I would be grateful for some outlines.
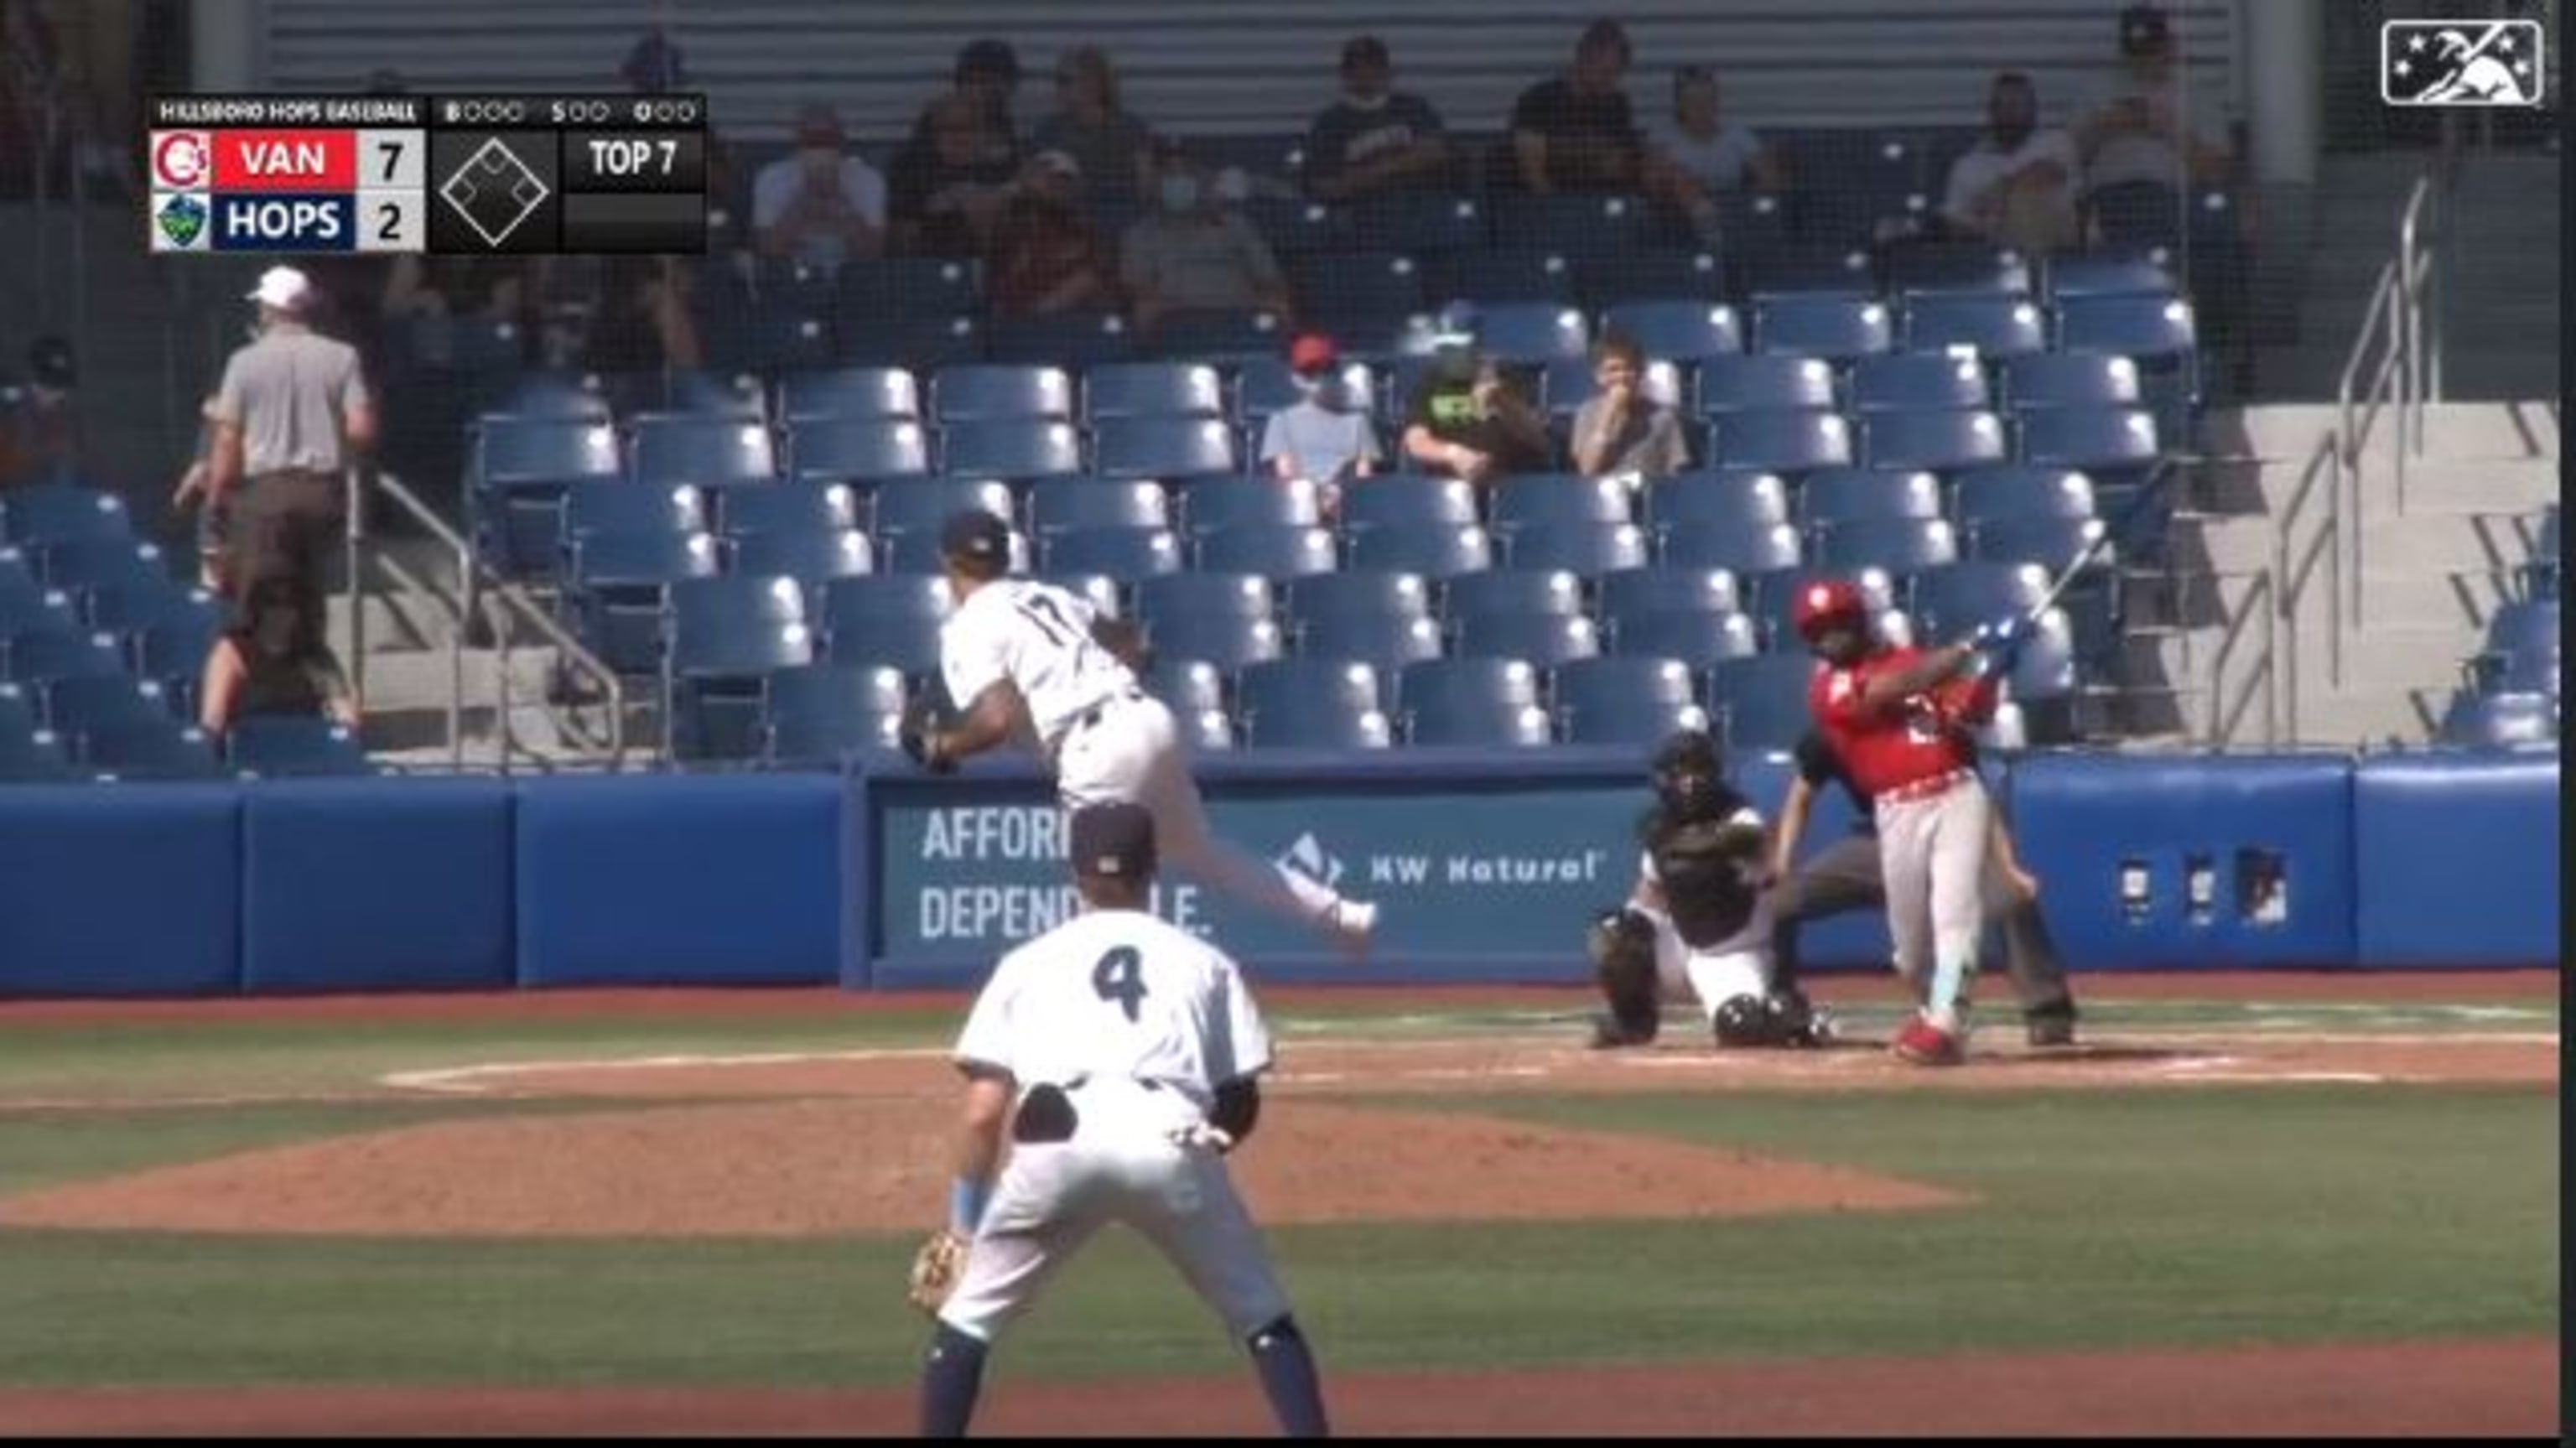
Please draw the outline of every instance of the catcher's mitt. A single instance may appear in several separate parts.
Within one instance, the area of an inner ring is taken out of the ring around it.
[[[953,760],[932,757],[928,745],[929,736],[947,724],[947,712],[938,699],[926,692],[913,696],[907,703],[898,725],[898,742],[904,753],[917,765],[936,773],[950,772],[956,767]]]
[[[924,1314],[935,1316],[951,1294],[962,1277],[971,1243],[968,1238],[944,1226],[931,1235],[918,1250],[910,1270],[907,1300]]]

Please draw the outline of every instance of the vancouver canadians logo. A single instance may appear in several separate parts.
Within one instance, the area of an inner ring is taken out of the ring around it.
[[[205,134],[200,132],[179,131],[163,133],[154,145],[152,159],[155,185],[167,188],[192,188],[204,185],[211,168],[211,148]]]

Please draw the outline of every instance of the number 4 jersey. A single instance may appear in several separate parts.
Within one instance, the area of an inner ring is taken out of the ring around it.
[[[1096,611],[1086,600],[1056,586],[1019,579],[1000,579],[978,588],[945,622],[942,629],[942,673],[954,705],[962,711],[995,682],[1008,678],[1024,698],[1036,737],[1050,749],[1072,720],[1105,699],[1137,686],[1131,672],[1090,636]]]
[[[1040,1082],[1070,1085],[1082,1080],[1129,1079],[1153,1085],[1171,1097],[1170,1126],[1204,1119],[1219,1084],[1261,1073],[1272,1062],[1269,1034],[1236,964],[1223,951],[1145,912],[1088,911],[1006,954],[977,998],[954,1052],[957,1060],[1008,1069],[1023,1090]]]

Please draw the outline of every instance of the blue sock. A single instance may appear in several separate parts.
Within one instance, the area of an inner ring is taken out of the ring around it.
[[[921,1407],[921,1435],[925,1437],[964,1437],[978,1398],[987,1349],[984,1343],[941,1322],[930,1347],[922,1378]]]
[[[1292,1317],[1284,1316],[1251,1334],[1248,1343],[1262,1386],[1285,1435],[1291,1437],[1329,1437],[1317,1366]]]

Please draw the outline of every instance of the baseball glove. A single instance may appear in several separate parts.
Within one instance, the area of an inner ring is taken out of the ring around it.
[[[911,1305],[925,1314],[935,1316],[956,1287],[964,1272],[971,1243],[969,1239],[946,1227],[942,1227],[928,1238],[917,1251],[910,1270],[907,1297]]]
[[[948,773],[956,767],[953,760],[932,757],[928,745],[930,735],[948,724],[947,713],[938,699],[926,692],[913,696],[907,703],[898,725],[898,742],[904,753],[916,764],[935,773]]]

